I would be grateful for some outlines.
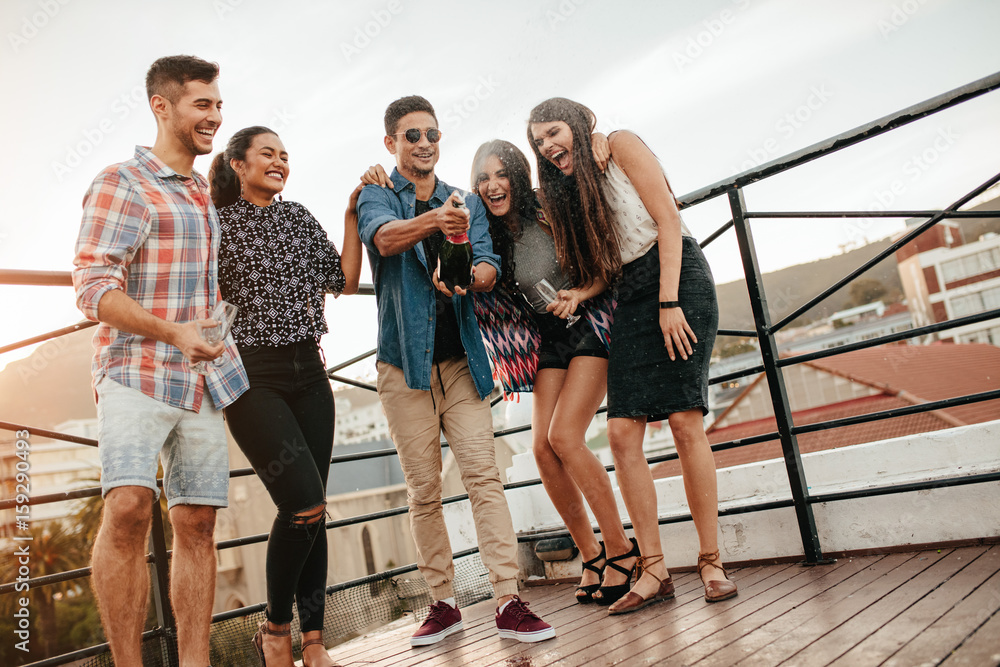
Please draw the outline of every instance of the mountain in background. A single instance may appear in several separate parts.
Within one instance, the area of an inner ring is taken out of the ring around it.
[[[96,419],[96,407],[91,386],[91,360],[94,352],[91,341],[95,328],[88,328],[41,344],[29,357],[9,363],[0,374],[0,420],[50,430],[60,423],[73,419]]]
[[[887,237],[842,254],[808,263],[792,266],[763,275],[763,281],[772,320],[776,322],[882,251],[893,241]],[[754,330],[754,324],[745,280],[717,285],[721,329]],[[845,308],[850,297],[849,283],[805,313],[793,322],[798,325],[825,318]],[[880,280],[890,295],[896,294],[902,299],[902,289],[894,253],[857,278]],[[1000,233],[1000,219],[995,218],[957,219],[965,243],[974,242],[988,232]],[[969,210],[995,210],[1000,207],[1000,199],[992,199]]]
[[[870,259],[891,244],[891,239],[886,238],[842,254],[808,263],[789,267],[763,275],[764,288],[771,315],[772,322],[776,322]],[[754,330],[754,322],[745,280],[717,285],[721,329]],[[843,309],[850,296],[849,287],[845,286],[793,321],[798,325],[825,318]],[[890,293],[903,295],[895,255],[891,255],[858,278],[879,280]]]

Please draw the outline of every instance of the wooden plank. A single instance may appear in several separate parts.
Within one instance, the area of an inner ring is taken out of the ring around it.
[[[704,603],[700,581],[694,572],[675,575],[678,598],[626,616],[608,617],[603,607],[575,604],[572,585],[532,587],[522,592],[532,609],[556,628],[557,638],[531,645],[497,637],[491,599],[463,609],[464,630],[431,647],[411,648],[407,640],[423,619],[413,617],[332,649],[329,653],[339,664],[362,664],[372,667],[438,667],[460,665],[520,667],[664,664],[732,665],[821,664],[842,658],[837,664],[879,664],[898,667],[949,658],[945,665],[1000,664],[1000,571],[1000,547],[848,558],[832,566],[805,568],[789,564],[749,567],[732,571],[742,593],[737,599],[714,605]]]
[[[902,613],[936,588],[945,580],[964,568],[970,561],[983,553],[985,549],[980,549],[973,553],[956,549],[900,585],[889,590],[883,595],[795,655],[794,660],[803,664],[830,664],[848,649],[859,643]]]
[[[1000,573],[996,573],[969,595],[884,663],[886,667],[906,667],[924,662],[928,655],[945,655],[958,646],[988,619],[1000,609]]]
[[[807,596],[803,601],[755,628],[750,628],[735,642],[716,650],[704,663],[709,664],[719,664],[732,665],[755,653],[817,615],[824,613],[825,609],[858,590],[878,576],[880,572],[876,565],[889,556],[871,555],[839,561],[841,567],[833,577],[834,585],[828,586],[824,578],[809,586],[813,591],[802,591]],[[898,555],[894,559],[902,563],[906,556]],[[840,574],[844,575],[844,579],[835,580]],[[762,662],[753,664],[767,664]]]
[[[927,595],[865,639],[831,664],[838,667],[851,667],[862,662],[868,664],[881,663],[897,652],[910,641],[919,636],[930,626],[1000,570],[1000,549],[993,547],[975,559],[975,549],[961,550],[973,561],[941,583]],[[937,655],[946,655],[954,644],[940,643]]]
[[[736,658],[729,664],[749,665],[776,665],[787,659],[897,586],[904,583],[944,555],[940,554],[930,562],[920,561],[917,554],[894,554],[876,559],[870,567],[798,608],[766,624],[748,638],[741,648],[754,650],[750,652],[732,652],[728,657]]]
[[[680,592],[675,600],[656,604],[644,610],[620,617],[609,617],[599,633],[594,632],[565,646],[561,654],[532,655],[532,666],[539,667],[553,663],[566,667],[577,665],[618,664],[635,656],[642,660],[656,660],[662,657],[660,647],[665,641],[673,637],[685,635],[696,625],[728,608],[751,605],[755,597],[778,585],[787,578],[784,573],[796,566],[780,565],[760,569],[742,577],[742,571],[735,571],[730,574],[740,587],[740,596],[732,600],[712,605],[704,602],[703,587],[698,579],[694,579],[694,586]],[[600,660],[596,662],[593,648],[600,645]]]
[[[482,647],[487,651],[504,653],[505,649],[518,643],[498,638],[494,618],[495,602],[490,599],[462,609],[465,629],[432,646],[412,648],[408,642],[409,637],[419,624],[416,618],[399,637],[394,637],[394,646],[379,645],[369,646],[369,650],[355,654],[355,660],[362,660],[368,664],[382,664],[403,667],[407,665],[460,664],[467,664],[468,655]],[[567,609],[571,613],[576,613],[574,608],[583,608],[572,598],[573,586],[534,587],[520,593],[534,611],[547,620]],[[338,654],[334,657],[342,663],[350,660]]]
[[[790,576],[785,583],[769,592],[777,594],[772,602],[764,604],[765,600],[760,596],[757,609],[747,609],[746,614],[728,626],[712,633],[702,639],[692,642],[685,636],[688,645],[670,656],[670,661],[685,665],[699,663],[711,665],[727,663],[714,655],[721,650],[733,645],[742,652],[744,646],[743,639],[765,624],[807,602],[821,593],[832,588],[870,566],[870,559],[844,559],[832,565],[800,568],[800,572]]]
[[[984,624],[966,641],[958,648],[942,663],[940,667],[994,667],[1000,664],[1000,614],[995,614]]]
[[[563,654],[567,645],[572,644],[580,638],[589,638],[589,644],[599,643],[607,634],[606,625],[610,619],[618,623],[616,617],[607,617],[606,608],[595,605],[575,605],[571,615],[564,613],[553,616],[549,621],[556,628],[557,637],[553,640],[531,644],[518,644],[513,647],[515,651],[490,652],[489,647],[481,646],[479,651],[468,653],[462,657],[469,661],[465,664],[486,665],[498,663],[505,663],[509,660],[531,660],[531,665],[539,665],[537,655],[552,655],[559,659]],[[681,586],[686,586],[689,591],[700,585],[691,573],[674,580]]]
[[[694,613],[687,615],[684,620],[687,627],[683,632],[668,638],[659,637],[654,650],[641,657],[654,657],[659,660],[666,660],[673,664],[691,664],[702,657],[694,649],[686,658],[680,655],[699,645],[704,641],[731,628],[743,619],[767,607],[830,570],[826,568],[806,568],[792,566],[776,574],[769,589],[757,591],[750,590],[754,595],[748,596],[738,604],[717,605],[701,604]],[[629,659],[637,656],[633,646],[624,646],[615,651],[616,660]],[[834,564],[832,569],[838,569],[842,565]],[[709,648],[709,654],[716,649]]]
[[[565,615],[554,616],[551,622],[557,631],[557,637],[553,640],[531,644],[518,644],[512,653],[491,653],[483,647],[477,652],[468,654],[469,664],[486,665],[499,663],[506,664],[508,660],[530,660],[533,666],[543,664],[538,661],[537,655],[555,656],[559,660],[568,647],[583,638],[589,638],[590,645],[603,640],[607,633],[606,626],[609,619],[616,619],[607,615],[606,608],[595,605],[576,605],[572,618]],[[693,576],[687,575],[688,587],[693,589],[695,584]]]

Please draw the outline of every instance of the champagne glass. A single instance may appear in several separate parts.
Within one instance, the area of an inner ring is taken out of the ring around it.
[[[209,343],[219,343],[225,340],[229,333],[238,311],[238,307],[221,299],[212,311],[208,314],[208,318],[218,322],[216,326],[200,328],[200,334],[202,339]],[[203,361],[191,364],[192,370],[204,375],[209,373],[211,369],[208,362]],[[212,361],[212,366],[220,366],[223,362],[221,355]]]
[[[548,280],[543,278],[539,282],[535,283],[534,288],[540,297],[549,303],[560,300],[557,292]],[[570,314],[567,318],[567,328],[572,327],[580,319],[580,315]]]

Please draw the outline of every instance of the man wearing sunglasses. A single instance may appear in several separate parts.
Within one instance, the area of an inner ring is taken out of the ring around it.
[[[471,291],[492,290],[499,267],[499,257],[493,253],[484,206],[477,196],[468,197],[465,209],[452,205],[461,196],[434,175],[441,137],[434,108],[421,96],[397,99],[386,109],[384,145],[397,161],[386,187],[368,184],[360,194],[358,231],[369,252],[378,307],[378,391],[407,484],[410,523],[418,554],[417,564],[435,599],[426,620],[409,640],[413,646],[431,645],[462,629],[462,618],[454,600],[452,551],[442,511],[442,454],[440,436],[443,431],[470,497],[481,555],[498,603],[496,622],[501,637],[532,642],[556,636],[554,630],[529,610],[517,594],[517,542],[496,463],[489,397],[493,384],[488,358],[474,315],[472,300],[460,287],[453,296],[436,278],[437,255],[445,237],[467,232],[472,246],[475,277]]]

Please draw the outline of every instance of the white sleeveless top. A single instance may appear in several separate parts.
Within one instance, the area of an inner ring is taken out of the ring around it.
[[[623,170],[611,158],[605,171],[604,192],[609,205],[615,215],[615,222],[618,233],[623,265],[629,263],[645,254],[657,241],[657,225],[643,203],[638,193]],[[681,224],[681,236],[692,236],[682,219]]]

